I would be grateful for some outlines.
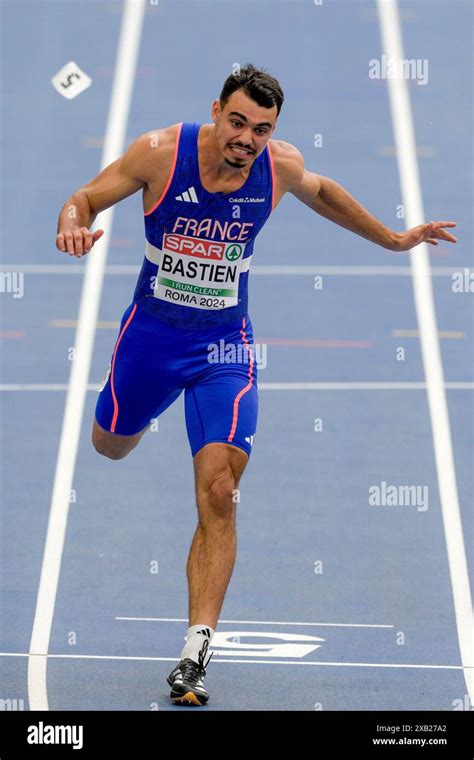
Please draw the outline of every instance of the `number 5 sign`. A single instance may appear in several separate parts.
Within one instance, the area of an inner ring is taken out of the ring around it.
[[[51,82],[56,90],[67,99],[71,99],[77,96],[91,85],[92,79],[86,74],[80,68],[75,62],[71,61],[62,67],[58,73],[52,77]]]

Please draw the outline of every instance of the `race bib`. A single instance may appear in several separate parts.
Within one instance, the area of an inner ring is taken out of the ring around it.
[[[168,302],[201,309],[214,310],[229,308],[238,305],[239,280],[241,272],[248,270],[250,257],[244,260],[245,243],[240,242],[236,243],[203,239],[172,233],[168,233],[163,235],[163,247],[161,251],[154,247],[154,260],[160,266],[155,279],[153,293],[155,297]]]

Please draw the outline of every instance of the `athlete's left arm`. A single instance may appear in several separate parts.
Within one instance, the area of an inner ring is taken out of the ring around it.
[[[457,223],[450,221],[433,221],[415,227],[404,232],[397,232],[389,228],[372,215],[351,195],[340,185],[332,179],[307,171],[304,166],[303,155],[292,145],[293,151],[289,150],[286,158],[282,163],[282,170],[286,178],[286,184],[288,191],[320,215],[341,226],[385,248],[395,252],[409,250],[423,242],[438,245],[437,239],[455,243],[457,239],[443,228],[448,227],[455,227]]]

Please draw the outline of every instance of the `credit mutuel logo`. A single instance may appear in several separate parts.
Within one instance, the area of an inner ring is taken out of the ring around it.
[[[247,196],[243,197],[233,197],[229,198],[229,202],[234,203],[260,203],[265,202],[266,198],[266,197],[257,198],[255,197],[250,197]]]

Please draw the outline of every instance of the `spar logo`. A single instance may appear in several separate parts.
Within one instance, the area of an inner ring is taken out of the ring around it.
[[[242,254],[242,246],[237,244],[232,244],[227,247],[226,254],[226,258],[230,261],[234,261],[238,259]]]
[[[172,233],[170,234],[165,234],[163,238],[163,250],[184,254],[199,258],[222,261],[226,259],[230,261],[235,261],[241,257],[244,249],[242,245],[220,241],[215,241]]]

